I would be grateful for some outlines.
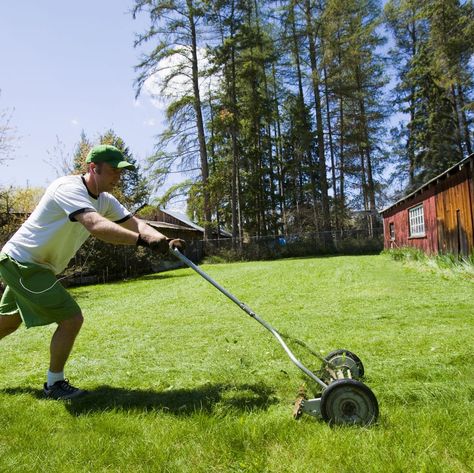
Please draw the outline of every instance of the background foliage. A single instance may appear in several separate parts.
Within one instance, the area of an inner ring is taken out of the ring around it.
[[[137,92],[148,82],[157,82],[162,97],[168,98],[168,128],[158,137],[155,155],[148,161],[150,174],[158,185],[164,174],[173,170],[194,171],[194,186],[189,187],[188,211],[206,227],[224,226],[236,237],[350,229],[353,210],[365,212],[364,224],[370,233],[377,226],[376,211],[387,203],[395,188],[399,194],[417,187],[472,152],[473,85],[472,70],[474,10],[472,1],[448,0],[390,0],[384,3],[374,0],[296,0],[272,1],[220,0],[214,3],[201,0],[136,0],[134,15],[146,15],[151,27],[137,38],[137,45],[150,47],[138,65]]]

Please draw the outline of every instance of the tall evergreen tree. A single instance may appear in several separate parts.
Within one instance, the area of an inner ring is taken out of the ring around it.
[[[454,125],[454,134],[460,157],[472,153],[471,132],[471,117],[469,111],[472,105],[473,81],[473,69],[470,65],[470,61],[474,52],[474,42],[469,34],[474,20],[472,1],[461,4],[459,0],[433,0],[430,5],[428,13],[430,24],[430,32],[429,45],[433,51],[433,61],[432,66],[434,75],[437,79],[438,84],[445,90],[451,103]]]
[[[359,190],[359,196],[355,196],[359,207],[366,212],[368,229],[372,232],[376,210],[376,195],[378,184],[376,176],[380,174],[384,154],[382,138],[383,134],[383,126],[387,117],[387,110],[384,104],[384,88],[387,82],[382,54],[376,49],[384,44],[384,39],[377,31],[380,13],[378,2],[367,0],[328,0],[323,13],[325,58],[325,67],[331,100],[339,104],[339,120],[334,123],[334,127],[339,135],[340,194],[346,198],[348,185],[352,185],[352,191]]]
[[[232,228],[234,237],[241,236],[243,231],[251,234],[264,235],[270,231],[275,231],[276,222],[275,211],[275,183],[272,139],[270,130],[273,117],[273,100],[270,94],[269,66],[274,56],[274,49],[269,34],[262,25],[261,14],[254,2],[226,1],[215,4],[209,18],[220,32],[221,42],[212,50],[213,62],[221,75],[221,87],[215,97],[212,127],[216,146],[221,154],[221,158],[225,156],[232,172],[230,181],[229,196],[232,208],[232,221],[228,225]]]
[[[319,177],[321,197],[322,215],[322,226],[324,230],[330,230],[331,227],[330,218],[326,157],[326,149],[323,123],[322,102],[320,89],[321,85],[321,78],[320,67],[317,54],[317,36],[316,25],[320,30],[320,21],[316,21],[315,15],[316,9],[311,0],[305,0],[303,5],[306,24],[305,26],[307,39],[311,72],[311,80],[314,102],[316,123],[317,145],[317,150],[319,166]]]
[[[473,53],[472,40],[469,36],[469,28],[472,23],[472,2],[461,3],[456,0],[390,0],[385,7],[386,20],[395,38],[395,48],[391,51],[398,74],[396,103],[399,111],[406,114],[407,118],[401,125],[397,137],[405,144],[398,147],[406,164],[408,179],[408,189],[412,189],[438,174],[472,151],[470,106],[472,93],[472,71],[469,64]]]
[[[139,93],[146,80],[158,72],[163,66],[165,60],[177,61],[170,69],[164,81],[163,90],[177,77],[186,77],[190,82],[190,90],[178,91],[177,96],[168,108],[167,112],[169,121],[184,124],[191,113],[196,131],[195,139],[198,147],[204,210],[203,214],[204,218],[205,238],[209,237],[211,222],[211,212],[208,185],[209,171],[208,154],[201,98],[199,61],[198,28],[203,17],[205,4],[199,0],[136,0],[133,11],[134,17],[141,12],[147,12],[151,25],[149,30],[139,36],[135,44],[139,46],[149,42],[155,42],[152,52],[143,56],[143,60],[137,67],[139,74],[137,81],[137,89]],[[179,158],[181,152],[189,153],[189,136],[184,135],[181,128],[172,125],[164,135],[160,145],[166,145],[168,141],[178,142],[177,150]],[[159,149],[160,156],[165,159],[170,156],[165,150]]]

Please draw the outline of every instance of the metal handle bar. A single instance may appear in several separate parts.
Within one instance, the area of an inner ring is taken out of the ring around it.
[[[324,389],[328,386],[312,372],[301,363],[295,356],[284,341],[279,333],[267,322],[261,318],[246,305],[240,301],[233,295],[219,284],[200,268],[185,256],[176,248],[171,248],[170,250],[175,256],[205,279],[237,305],[251,317],[253,318],[270,331],[277,340],[295,365],[308,376],[316,382]]]

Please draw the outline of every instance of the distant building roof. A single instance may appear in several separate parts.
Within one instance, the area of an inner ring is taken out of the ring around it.
[[[190,219],[187,215],[176,211],[166,209],[166,210],[160,208],[161,211],[169,215],[191,227],[204,233],[204,228],[198,225],[191,220]]]
[[[144,221],[151,225],[158,228],[176,230],[189,231],[193,230],[201,232],[199,230],[186,226],[174,224],[166,222],[156,221],[146,220]]]
[[[177,211],[158,208],[159,211],[171,217],[174,219],[174,223],[167,222],[159,220],[155,221],[146,221],[151,225],[156,227],[187,231],[194,230],[204,235],[205,229],[194,222],[185,214]],[[219,236],[223,236],[229,238],[233,235],[229,232],[220,228],[219,231]],[[184,225],[180,225],[178,222],[182,223]]]

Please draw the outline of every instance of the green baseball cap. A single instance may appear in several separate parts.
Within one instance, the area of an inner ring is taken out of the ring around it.
[[[115,168],[126,169],[135,169],[134,165],[126,161],[121,151],[117,148],[111,145],[102,144],[93,147],[88,154],[86,159],[86,163],[96,163],[105,162]]]

